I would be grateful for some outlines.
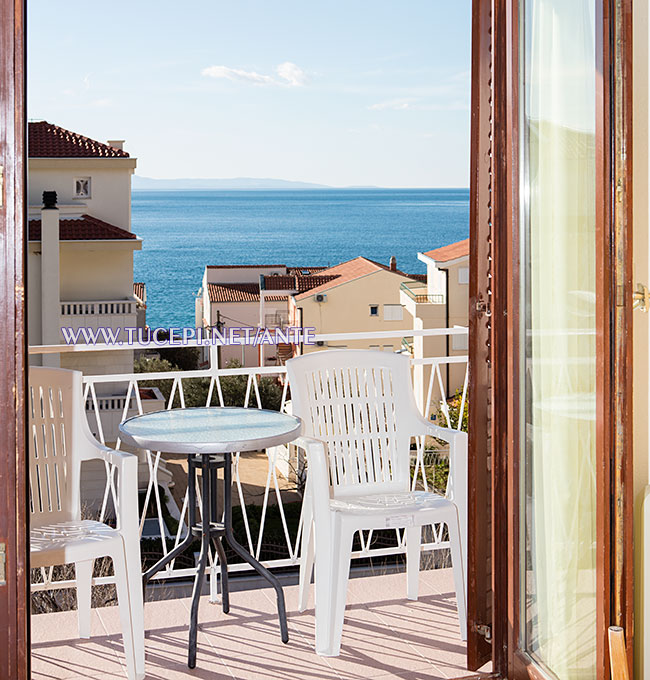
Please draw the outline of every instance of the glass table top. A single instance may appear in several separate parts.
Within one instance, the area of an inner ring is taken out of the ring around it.
[[[204,407],[165,410],[132,417],[121,423],[119,427],[121,440],[127,444],[146,449],[171,453],[200,454],[254,451],[273,446],[284,444],[294,439],[300,434],[301,422],[297,417],[275,411],[253,408],[231,407]]]

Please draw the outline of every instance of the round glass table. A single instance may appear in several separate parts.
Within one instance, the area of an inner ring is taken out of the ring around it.
[[[212,540],[220,561],[222,589],[222,606],[225,613],[229,612],[229,595],[227,565],[222,539],[226,541],[233,551],[248,563],[272,585],[276,592],[282,642],[289,642],[284,595],[278,579],[234,539],[232,524],[232,453],[252,452],[288,443],[300,436],[301,419],[279,412],[253,408],[229,407],[204,407],[171,409],[136,416],[122,422],[119,427],[121,440],[129,445],[147,450],[186,455],[188,460],[188,481],[189,531],[183,541],[142,575],[144,585],[159,571],[192,544],[196,537],[201,538],[201,551],[192,594],[188,657],[188,667],[196,667],[196,654],[198,606]],[[223,519],[217,516],[217,468],[224,469],[223,498]],[[201,522],[196,520],[196,469],[201,469]]]

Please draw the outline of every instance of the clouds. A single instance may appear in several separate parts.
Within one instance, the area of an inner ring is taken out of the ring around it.
[[[308,80],[306,72],[295,64],[291,62],[284,62],[276,67],[276,72],[281,79],[285,80],[288,85],[292,87],[300,87],[305,85]]]
[[[242,82],[257,85],[272,85],[288,87],[302,87],[306,85],[308,81],[307,72],[294,63],[287,61],[278,65],[275,70],[276,76],[264,74],[260,74],[254,71],[249,71],[229,67],[221,65],[215,65],[204,68],[201,72],[201,75],[217,79],[224,79],[236,82]]]
[[[369,106],[368,110],[375,110],[379,111],[384,110],[404,110],[412,107],[412,105],[418,100],[415,98],[398,98],[377,103]]]

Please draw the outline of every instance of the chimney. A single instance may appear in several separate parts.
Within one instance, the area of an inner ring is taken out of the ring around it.
[[[43,191],[43,206],[41,210],[41,344],[60,344],[60,288],[59,245],[59,211],[57,207],[57,195],[55,191]],[[60,363],[58,354],[43,354],[42,359],[42,365],[52,367],[58,367]]]
[[[396,271],[397,269],[396,257],[395,256],[391,256],[389,262],[389,267],[391,271]]]
[[[107,145],[120,150],[123,150],[123,147],[125,140],[107,140]]]

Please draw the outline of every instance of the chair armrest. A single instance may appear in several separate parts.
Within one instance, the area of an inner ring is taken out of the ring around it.
[[[464,435],[465,433],[462,432],[453,428],[442,427],[432,423],[418,413],[416,423],[413,429],[413,435],[426,435],[435,437],[443,440],[451,444],[458,434]]]
[[[327,457],[324,443],[316,438],[302,436],[292,442],[296,447],[305,451],[308,463],[308,477],[306,495],[312,495],[314,511],[316,515],[326,516],[329,511],[330,493],[329,475]]]
[[[418,421],[416,425],[414,435],[426,435],[438,438],[449,443],[449,478],[446,497],[456,505],[461,529],[461,543],[464,555],[464,560],[466,565],[468,502],[468,438],[467,433],[454,429],[441,427],[433,424],[418,414]]]
[[[84,438],[81,459],[82,461],[101,460],[117,469],[117,488],[113,498],[116,512],[118,527],[125,535],[139,535],[138,475],[138,460],[137,455],[130,453],[116,450],[99,443],[89,431],[82,434]],[[114,479],[112,470],[108,470],[109,482],[113,488]]]

